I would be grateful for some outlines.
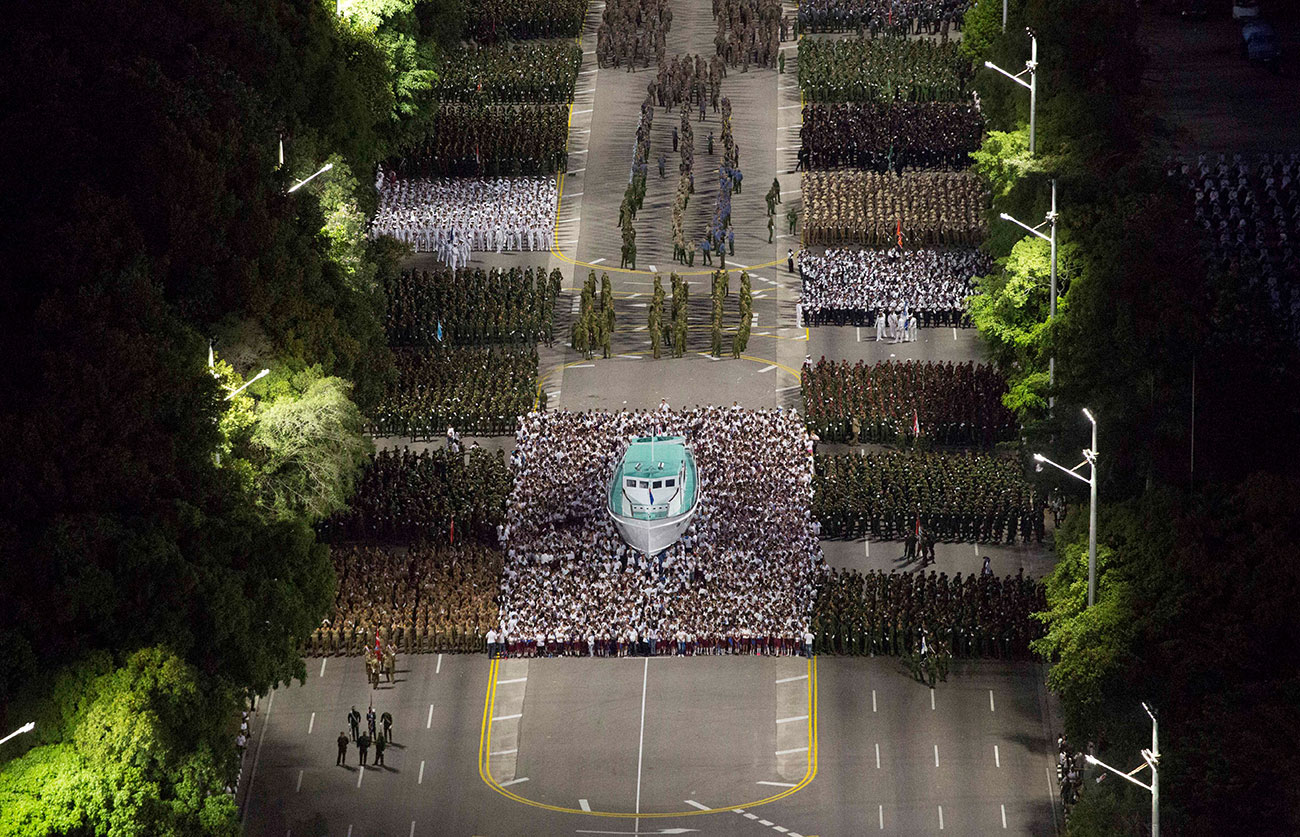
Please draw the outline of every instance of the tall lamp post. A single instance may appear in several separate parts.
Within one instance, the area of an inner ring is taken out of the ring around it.
[[[1054,178],[1051,182],[1051,206],[1045,217],[1044,222],[1032,227],[1018,220],[1006,213],[1000,213],[1000,218],[1015,224],[1050,244],[1050,283],[1049,322],[1053,321],[1056,313],[1057,291],[1057,229],[1058,215],[1056,201],[1056,181]],[[1049,388],[1054,388],[1054,353],[1049,359]],[[1049,407],[1054,407],[1054,395],[1049,395]],[[1044,225],[1049,227],[1048,235],[1041,232]]]
[[[1033,457],[1036,462],[1049,464],[1079,480],[1088,483],[1090,488],[1089,540],[1087,606],[1094,606],[1096,590],[1097,478],[1096,464],[1098,456],[1098,429],[1096,420],[1088,408],[1083,408],[1082,412],[1092,425],[1092,448],[1083,450],[1084,460],[1073,468],[1066,468],[1036,452]],[[1089,475],[1086,479],[1077,471],[1085,465],[1089,465],[1090,471]]]
[[[302,180],[287,190],[290,193],[294,192],[321,174],[332,169],[333,163],[329,163],[308,177]]]
[[[1152,822],[1151,833],[1152,837],[1159,837],[1159,794],[1158,761],[1160,756],[1158,740],[1158,722],[1152,710],[1143,701],[1142,706],[1152,721],[1152,744],[1150,750],[1144,749],[1140,751],[1145,764],[1127,773],[1122,772],[1090,755],[1085,755],[1085,759],[1089,763],[1103,768],[1129,781],[1150,792],[1152,799]],[[1151,784],[1147,786],[1133,776],[1145,767],[1149,767],[1152,775]]]
[[[1029,151],[1031,155],[1035,153],[1036,103],[1036,83],[1037,49],[1036,35],[1032,29],[1026,29],[1031,39],[1031,58],[1026,62],[1025,69],[1017,73],[1013,74],[1001,68],[989,61],[985,61],[985,66],[1000,73],[1029,90],[1030,94],[1030,118]],[[1029,80],[1025,81],[1022,76],[1028,74]],[[1006,23],[1004,11],[1003,31]]]
[[[19,735],[30,732],[35,728],[35,722],[29,722],[24,725],[13,732],[0,739],[0,745]]]

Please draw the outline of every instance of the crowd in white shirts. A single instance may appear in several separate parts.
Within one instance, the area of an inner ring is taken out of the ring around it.
[[[489,639],[495,652],[525,655],[552,654],[611,655],[625,654],[798,653],[804,650],[815,586],[824,568],[811,511],[812,445],[801,417],[795,411],[708,407],[672,411],[665,405],[653,412],[535,412],[522,417],[512,461],[515,482],[502,535],[506,551],[501,584],[501,625]],[[649,557],[630,549],[619,536],[607,511],[607,483],[632,437],[652,434],[684,435],[698,465],[700,498],[692,523],[681,540],[659,556]]]
[[[549,177],[422,179],[404,179],[381,169],[376,182],[379,199],[371,230],[373,236],[388,235],[412,246],[418,252],[431,252],[452,269],[465,267],[474,251],[546,251],[553,247],[557,207],[556,179]]]
[[[823,256],[807,252],[798,259],[803,288],[799,308],[808,325],[879,325],[882,331],[889,325],[893,337],[892,324],[882,323],[892,313],[899,319],[911,314],[919,326],[956,326],[969,324],[965,316],[966,299],[973,291],[972,277],[989,274],[994,266],[990,257],[974,249],[939,250],[935,249],[905,250],[891,249],[828,249]]]

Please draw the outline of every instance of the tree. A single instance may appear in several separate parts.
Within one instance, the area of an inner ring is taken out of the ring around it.
[[[338,377],[312,379],[300,396],[282,396],[268,403],[259,413],[250,440],[253,458],[257,464],[258,503],[273,519],[288,520],[302,519],[314,524],[344,508],[354,489],[356,481],[375,446],[363,435],[364,423],[359,410],[348,398],[350,385]]]
[[[224,721],[236,708],[228,692],[207,690],[199,673],[165,648],[153,647],[134,652],[121,667],[104,670],[102,659],[92,659],[70,669],[57,683],[56,694],[72,688],[76,703],[56,728],[42,727],[46,742],[34,747],[0,769],[0,832],[23,837],[77,833],[124,835],[188,834],[233,837],[241,833],[234,801],[224,790],[230,779],[233,754]]]

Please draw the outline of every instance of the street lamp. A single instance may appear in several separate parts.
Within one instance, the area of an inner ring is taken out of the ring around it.
[[[1031,38],[1031,58],[1026,62],[1025,69],[1018,73],[1013,74],[997,66],[990,61],[985,61],[985,66],[1002,74],[1030,91],[1030,118],[1029,151],[1031,155],[1035,153],[1036,103],[1036,85],[1037,45],[1036,36],[1032,29],[1026,29]],[[1021,77],[1026,74],[1030,77],[1028,83]],[[1005,32],[1005,10],[1003,28]]]
[[[288,189],[288,193],[292,193],[321,174],[332,169],[333,165],[332,163],[327,163],[326,165],[308,177]]]
[[[35,728],[35,722],[29,722],[13,732],[0,739],[0,745],[19,735],[30,732]]]
[[[1054,178],[1051,182],[1051,208],[1046,214],[1044,222],[1032,227],[1014,218],[1005,212],[1000,214],[1001,219],[1014,223],[1041,239],[1050,242],[1050,284],[1049,323],[1055,318],[1057,295],[1057,228],[1058,214],[1056,204],[1056,182]],[[1054,354],[1049,359],[1049,388],[1054,388]],[[1049,407],[1054,407],[1054,395],[1049,395]],[[1049,234],[1045,234],[1040,230],[1045,225],[1049,226]]]
[[[1122,772],[1090,755],[1085,755],[1085,759],[1089,763],[1103,768],[1139,786],[1151,793],[1152,799],[1152,822],[1151,833],[1152,837],[1159,837],[1159,794],[1158,761],[1160,756],[1158,742],[1158,722],[1152,710],[1143,701],[1142,706],[1152,721],[1152,744],[1150,749],[1144,749],[1140,751],[1144,764],[1127,773]],[[1150,785],[1145,784],[1133,777],[1145,767],[1149,767],[1152,773],[1152,780]]]
[[[224,400],[230,400],[256,381],[269,374],[269,369],[263,369],[243,385],[229,393]]]
[[[1082,412],[1092,425],[1092,449],[1083,449],[1084,461],[1072,468],[1068,469],[1037,453],[1032,456],[1036,462],[1049,464],[1077,479],[1089,483],[1090,489],[1088,584],[1087,595],[1088,608],[1095,604],[1096,585],[1097,479],[1096,465],[1098,456],[1098,427],[1095,417],[1087,408],[1083,408]],[[1090,467],[1089,477],[1085,478],[1077,471],[1086,464]]]

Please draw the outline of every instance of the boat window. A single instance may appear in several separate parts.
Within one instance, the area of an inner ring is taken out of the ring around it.
[[[640,488],[649,488],[651,483],[647,480],[640,480]]]
[[[625,478],[625,487],[630,488],[635,488],[637,481],[632,478]]]
[[[653,487],[656,488],[661,488],[662,486],[662,481],[660,480],[655,480],[653,483]]]
[[[675,486],[675,480],[670,478],[664,481],[665,486],[670,488]]]

